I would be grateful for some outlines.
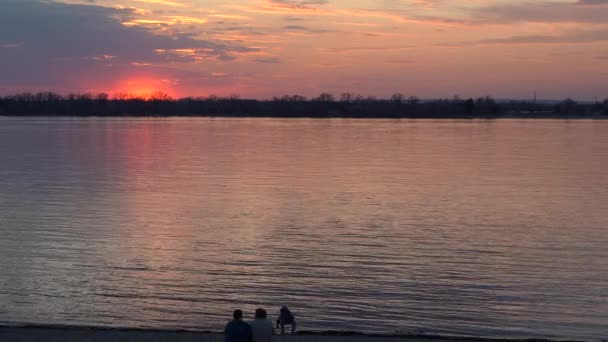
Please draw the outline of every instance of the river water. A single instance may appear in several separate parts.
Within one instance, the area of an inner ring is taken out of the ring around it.
[[[235,308],[241,308],[249,318],[256,307],[265,307],[274,318],[281,304],[290,306],[302,330],[353,330],[367,332],[407,332],[488,337],[537,337],[593,340],[608,337],[608,121],[515,120],[481,121],[385,120],[241,119],[180,118],[162,119],[100,119],[0,118],[0,324],[30,323],[150,328],[221,330]]]

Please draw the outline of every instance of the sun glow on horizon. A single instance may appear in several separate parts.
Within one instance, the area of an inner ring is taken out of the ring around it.
[[[153,77],[133,77],[131,78],[127,78],[119,82],[116,86],[112,87],[111,94],[115,94],[118,96],[127,96],[133,98],[139,98],[148,99],[152,98],[157,94],[165,94],[171,97],[178,97],[179,95],[175,88],[178,82],[177,80],[173,80]]]

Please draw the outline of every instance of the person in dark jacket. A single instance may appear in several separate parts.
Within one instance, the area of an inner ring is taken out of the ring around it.
[[[249,324],[248,324],[242,320],[243,314],[241,310],[235,310],[233,313],[233,317],[234,319],[227,324],[224,331],[224,342],[252,342],[252,330]]]
[[[276,327],[277,329],[280,325],[281,330],[281,334],[285,334],[284,326],[287,325],[291,325],[291,331],[292,335],[295,332],[296,328],[296,323],[294,315],[291,312],[286,306],[283,306],[280,310],[279,316],[276,322]]]

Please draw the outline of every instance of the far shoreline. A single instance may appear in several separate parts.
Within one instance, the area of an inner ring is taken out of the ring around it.
[[[298,95],[275,97],[271,100],[243,99],[236,95],[222,98],[214,96],[202,97],[173,98],[165,93],[156,93],[145,96],[118,94],[111,98],[108,94],[72,94],[65,96],[49,92],[15,94],[11,96],[0,97],[0,115],[13,116],[92,116],[147,117],[151,116],[224,117],[318,118],[371,118],[392,119],[400,118],[415,119],[446,119],[549,118],[608,118],[608,99],[592,102],[578,102],[568,98],[561,101],[513,100],[496,100],[489,96],[465,99],[455,96],[451,99],[443,98],[422,100],[415,96],[407,97],[399,93],[393,94],[388,100],[345,93],[337,98],[331,94],[325,93],[311,99]]]

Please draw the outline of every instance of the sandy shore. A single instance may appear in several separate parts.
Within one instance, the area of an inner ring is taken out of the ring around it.
[[[75,341],[98,342],[119,341],[123,342],[138,341],[145,341],[154,342],[158,341],[199,342],[222,342],[223,334],[208,332],[166,331],[123,329],[108,329],[68,327],[0,327],[0,342],[32,342],[36,341],[55,342]],[[278,342],[284,341],[293,342],[345,342],[349,341],[362,342],[395,342],[399,341],[416,342],[451,342],[458,341],[462,342],[501,341],[517,341],[515,340],[489,340],[470,338],[460,338],[413,336],[385,336],[354,334],[343,334],[303,333],[294,335],[275,336],[273,341]],[[544,340],[529,340],[529,342],[538,342]]]

